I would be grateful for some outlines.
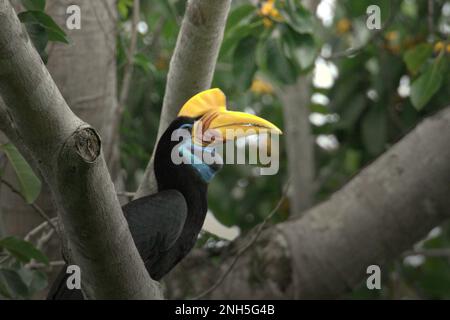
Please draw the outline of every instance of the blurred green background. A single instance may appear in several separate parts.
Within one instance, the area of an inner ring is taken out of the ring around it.
[[[316,14],[296,15],[291,20],[283,1],[266,2],[234,1],[232,7],[213,83],[227,94],[230,107],[235,110],[253,111],[283,128],[283,106],[275,89],[294,82],[299,73],[306,77],[312,75],[311,123],[316,142],[315,150],[318,187],[314,197],[316,202],[327,198],[349,180],[352,176],[386,150],[425,117],[446,106],[450,100],[449,54],[450,50],[447,40],[450,27],[450,1],[435,1],[431,30],[427,0],[379,1],[365,0],[320,1]],[[135,190],[154,146],[167,73],[184,9],[184,1],[143,1],[142,21],[138,53],[135,58],[138,68],[133,79],[132,94],[121,129],[122,164],[128,175],[127,184],[128,190]],[[226,166],[210,186],[209,205],[215,217],[225,226],[238,226],[242,232],[246,232],[264,219],[280,199],[283,186],[288,179],[285,148],[282,137],[280,171],[278,175],[261,177],[255,174],[252,166]],[[350,298],[450,298],[450,257],[425,257],[421,255],[399,258],[384,275],[382,291],[368,291],[364,286],[351,294]],[[125,61],[125,54],[129,37],[131,0],[120,0],[119,4],[122,20],[120,39],[119,73]],[[450,227],[446,225],[434,229],[426,240],[416,246],[422,248],[447,248],[450,244]],[[366,28],[366,7],[374,4],[380,6],[383,29],[375,35]],[[289,202],[285,201],[273,221],[281,221],[289,217]],[[425,88],[416,83],[422,77],[432,77],[437,88]],[[347,52],[347,48],[357,48],[356,52]],[[205,238],[215,238],[209,234],[203,234]]]

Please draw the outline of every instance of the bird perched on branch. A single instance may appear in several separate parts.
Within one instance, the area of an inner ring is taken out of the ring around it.
[[[245,136],[259,132],[263,129],[276,134],[281,134],[280,130],[273,124],[257,116],[245,113],[229,111],[226,107],[226,97],[220,89],[210,89],[195,95],[182,107],[177,117],[162,135],[156,149],[154,167],[159,193],[131,201],[122,208],[136,246],[152,279],[159,280],[184,258],[194,246],[203,225],[207,210],[207,185],[222,166],[220,155],[216,154],[211,142],[220,143],[230,139],[229,132],[236,132],[233,138]],[[49,299],[84,299],[81,290],[68,290],[66,282],[68,275],[65,267],[55,281],[48,296]]]

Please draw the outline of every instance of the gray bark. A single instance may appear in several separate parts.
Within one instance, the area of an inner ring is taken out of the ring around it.
[[[70,45],[52,43],[49,48],[49,60],[47,66],[50,73],[60,89],[63,96],[75,114],[83,120],[88,122],[99,131],[105,150],[105,154],[116,147],[116,143],[113,139],[114,122],[118,106],[117,95],[116,58],[116,45],[117,23],[116,0],[93,1],[89,0],[52,0],[47,2],[47,11],[67,33],[71,41]],[[81,30],[67,30],[65,26],[67,17],[66,10],[72,3],[81,7]],[[115,181],[118,171],[118,154],[113,158],[108,160],[108,165]]]
[[[258,299],[269,298],[334,298],[340,296],[356,286],[367,277],[366,268],[373,264],[383,266],[425,237],[430,230],[450,218],[450,149],[448,143],[450,136],[450,106],[439,113],[427,119],[326,201],[308,210],[305,214],[266,230],[255,244],[243,255],[222,284],[208,298]],[[233,257],[225,258],[220,268],[210,260],[206,251],[196,250],[166,279],[170,298],[192,297],[213,285]],[[238,241],[232,248],[241,247],[250,239],[250,235]]]
[[[115,1],[111,0],[96,2],[85,0],[49,0],[47,4],[47,12],[67,33],[71,41],[70,45],[53,43],[48,48],[49,54],[48,69],[61,92],[75,114],[92,125],[99,130],[105,150],[117,150],[116,142],[111,139],[112,126],[115,110],[117,106],[115,53],[116,43],[116,18]],[[42,221],[22,199],[5,187],[0,192],[0,201],[7,234],[22,236]],[[66,8],[72,4],[80,5],[81,10],[82,26],[81,30],[66,30]],[[44,185],[43,190],[37,202],[40,207],[51,216],[56,215],[56,209],[52,201],[48,187]],[[119,169],[118,152],[108,164],[115,182]],[[9,165],[5,173],[5,177],[10,183],[15,184],[15,174]]]
[[[283,111],[285,131],[286,143],[289,147],[287,148],[288,164],[288,172],[291,180],[289,194],[290,211],[292,215],[299,215],[314,204],[314,196],[315,190],[314,186],[315,174],[314,136],[312,134],[312,128],[309,119],[310,112],[309,109],[311,94],[311,76],[306,75],[298,78],[296,84],[282,87],[278,92],[278,95],[283,104]],[[303,0],[303,5],[314,14],[320,1],[318,0]]]
[[[81,0],[47,0],[46,12],[65,30],[71,40],[70,44],[51,43],[48,48],[49,56],[47,67],[63,96],[75,114],[92,125],[99,130],[104,148],[110,156],[107,160],[113,180],[118,185],[121,181],[119,173],[120,167],[117,140],[113,140],[112,133],[115,113],[117,109],[116,92],[116,25],[117,21],[115,4],[114,0],[97,1]],[[23,236],[41,222],[41,218],[17,195],[7,188],[0,187],[0,207],[5,233],[10,235]],[[80,6],[81,10],[81,30],[70,30],[66,29],[67,7],[73,4]],[[36,203],[50,216],[56,216],[56,209],[48,187],[44,182],[42,191]],[[58,238],[53,238],[46,246],[45,251],[51,260],[59,260],[61,250]],[[18,187],[14,171],[11,166],[7,164],[4,178],[10,183]],[[29,162],[33,160],[25,154],[23,145],[16,145]],[[56,273],[49,273],[50,283]],[[15,10],[21,9],[18,2]]]
[[[314,138],[309,120],[309,107],[311,96],[311,76],[305,76],[297,78],[297,83],[293,85],[285,86],[278,91],[278,95],[283,103],[283,113],[286,138],[288,162],[288,172],[291,179],[289,194],[290,211],[292,215],[300,215],[314,204],[314,196],[315,190],[314,186],[315,174]],[[320,2],[319,0],[303,0],[303,5],[314,14]]]
[[[184,17],[174,53],[171,60],[158,133],[158,139],[168,126],[176,117],[179,110],[188,99],[199,92],[208,89],[211,84],[218,54],[222,40],[227,16],[230,8],[231,0],[190,0],[187,4],[186,12]],[[140,197],[157,192],[153,166],[153,155],[145,171],[144,179],[138,190],[136,197]]]
[[[309,110],[311,90],[310,87],[310,77],[300,77],[296,84],[284,87],[277,93],[283,105],[284,126],[287,155],[289,176],[291,180],[289,194],[290,212],[294,215],[300,214],[313,205],[314,195],[315,164],[314,147],[314,137],[311,131],[311,125],[309,119],[310,114]]]
[[[72,259],[83,270],[82,278],[83,290],[88,298],[148,299],[161,297],[158,285],[150,279],[133,241],[124,217],[103,157],[101,139],[95,130],[73,114],[41,60],[8,0],[0,0],[0,93],[15,125],[16,137],[20,137],[20,142],[28,149],[50,189],[58,208],[58,214],[65,230]]]

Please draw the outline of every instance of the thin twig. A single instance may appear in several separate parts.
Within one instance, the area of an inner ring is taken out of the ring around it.
[[[51,228],[48,232],[42,234],[42,236],[37,240],[36,247],[37,249],[42,250],[44,247],[52,237],[55,232],[55,229]]]
[[[56,227],[51,220],[51,218],[47,216],[47,215],[39,206],[34,203],[30,203],[32,204],[29,204],[42,218],[49,223],[49,224],[56,232],[58,231]],[[18,195],[26,202],[26,201],[25,197],[21,194],[22,193],[15,188],[15,187],[5,180],[1,179],[0,182],[6,186],[14,193]]]
[[[226,270],[221,276],[215,283],[215,284],[205,291],[193,298],[193,300],[198,300],[208,295],[220,286],[227,276],[228,276],[239,259],[258,239],[267,223],[269,222],[278,211],[281,206],[283,202],[286,198],[288,189],[289,189],[290,181],[288,181],[283,190],[282,195],[277,204],[269,214],[256,228],[256,232],[254,237],[236,254],[231,263]]]
[[[27,265],[27,268],[32,269],[39,269],[57,267],[63,266],[67,263],[65,261],[61,260],[59,261],[50,261],[48,265],[43,263],[36,263],[38,262],[31,263]]]
[[[428,23],[428,31],[430,35],[433,35],[434,33],[434,1],[432,0],[428,0],[428,15],[427,19]]]
[[[118,101],[118,105],[115,111],[115,117],[113,121],[113,125],[112,132],[113,137],[112,141],[116,141],[119,135],[119,128],[122,116],[129,93],[131,81],[134,69],[134,57],[137,45],[138,29],[138,25],[140,17],[140,0],[134,0],[133,5],[133,13],[130,44],[127,54],[127,59],[126,63],[124,67],[124,74],[122,82],[121,90]],[[112,161],[112,158],[114,154],[114,148],[110,148],[107,157],[108,163]]]
[[[50,226],[48,221],[45,221],[30,231],[24,238],[25,241],[30,241],[30,239],[41,232],[41,231]],[[51,219],[52,224],[53,223],[56,224],[58,219],[59,218],[55,217]]]
[[[130,44],[127,55],[127,62],[124,68],[124,74],[121,91],[119,98],[119,107],[117,110],[120,116],[122,114],[129,92],[131,80],[133,72],[133,60],[137,45],[138,25],[140,17],[140,0],[134,0],[133,7],[133,16],[132,23]]]
[[[406,251],[406,252],[402,254],[403,259],[404,258],[409,256],[420,255],[427,257],[439,257],[450,258],[450,249],[448,248],[441,248],[437,249],[419,249]]]
[[[156,24],[154,32],[152,34],[151,42],[142,50],[146,52],[147,53],[152,53],[159,44],[160,37],[164,26],[166,21],[166,19],[163,15],[158,21]]]
[[[134,197],[136,193],[134,192],[128,192],[124,191],[122,192],[117,192],[117,195],[120,196],[126,197],[129,198],[134,198]]]

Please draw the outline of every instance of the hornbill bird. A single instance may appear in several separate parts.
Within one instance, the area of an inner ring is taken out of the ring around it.
[[[159,280],[186,256],[194,246],[203,225],[207,210],[207,185],[222,166],[221,161],[204,161],[208,155],[217,160],[213,143],[221,143],[229,139],[229,132],[236,132],[233,139],[257,133],[262,129],[281,135],[281,130],[268,121],[254,115],[241,112],[228,111],[226,107],[226,98],[223,92],[217,88],[204,91],[191,98],[181,109],[176,119],[171,123],[158,142],[154,160],[154,168],[158,189],[158,193],[131,201],[122,208],[135,244],[152,279]],[[66,273],[67,266],[65,266],[55,281],[48,295],[48,299],[84,299],[81,290],[67,288],[67,279],[70,275]],[[179,128],[188,134],[188,138],[181,140],[174,135]],[[174,161],[174,155],[191,161]],[[197,150],[204,156],[199,159]],[[207,132],[214,133],[207,139]]]

